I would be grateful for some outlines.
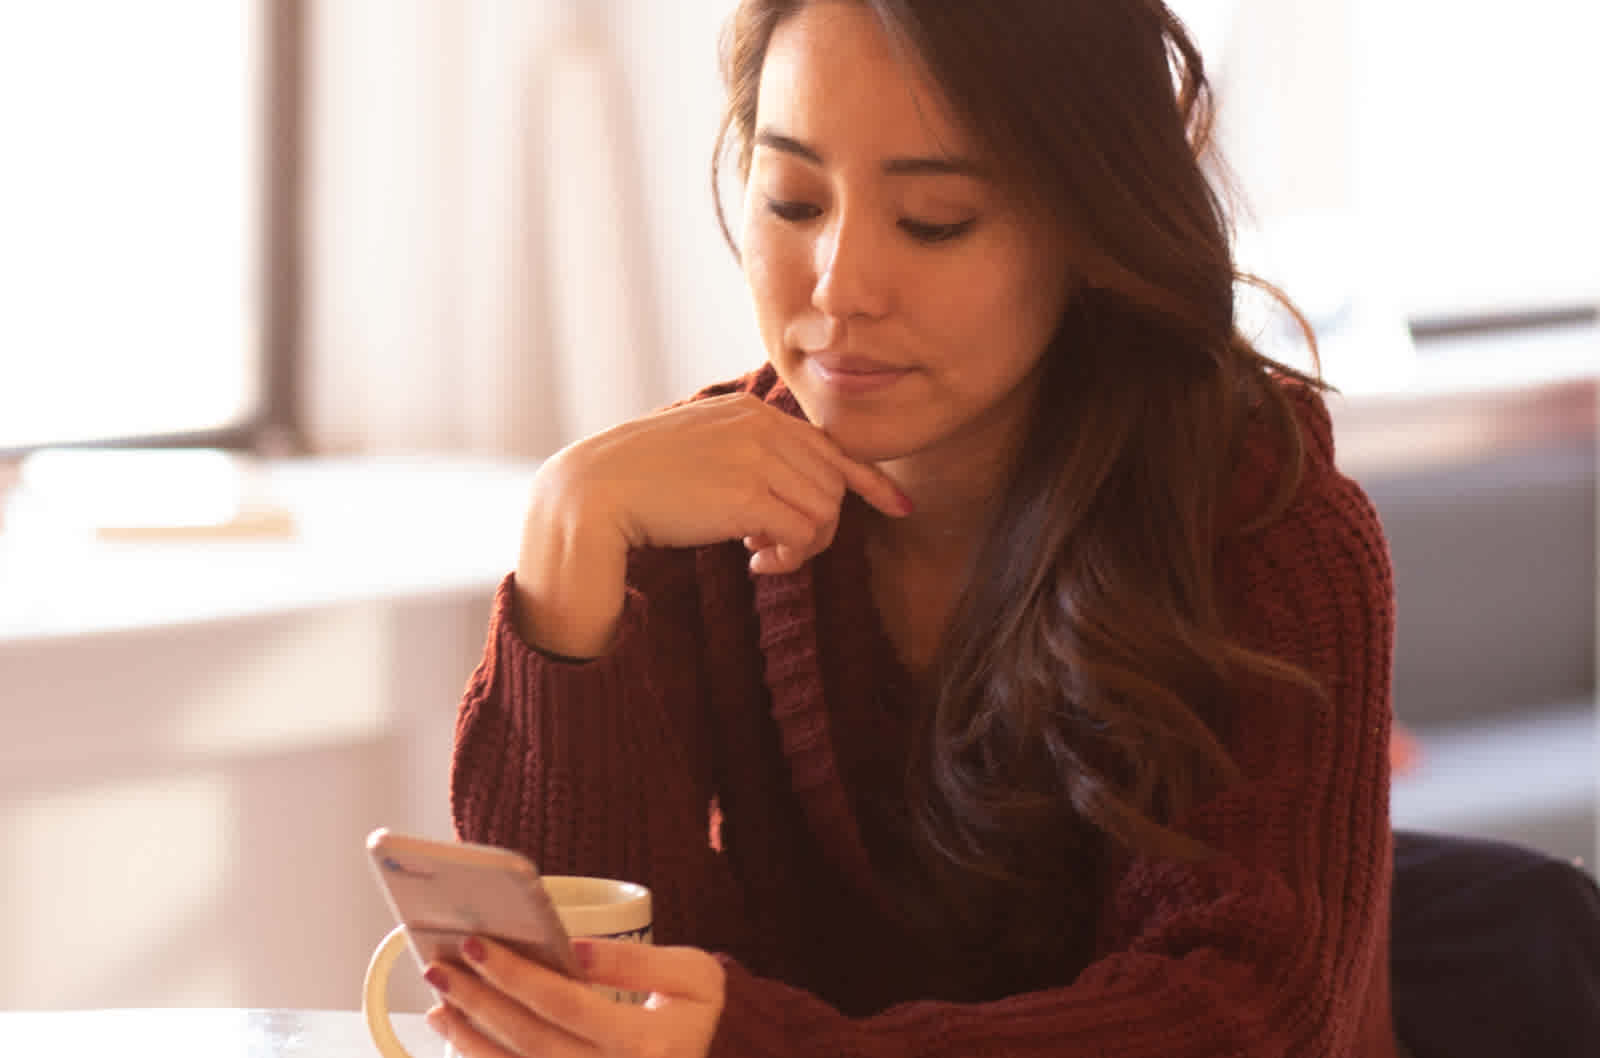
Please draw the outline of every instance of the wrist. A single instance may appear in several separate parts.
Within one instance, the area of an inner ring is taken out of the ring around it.
[[[619,622],[624,602],[628,543],[595,490],[576,488],[560,466],[544,468],[536,478],[527,516],[515,576],[518,607],[517,628],[525,641],[547,653],[578,658],[591,658],[606,653]]]

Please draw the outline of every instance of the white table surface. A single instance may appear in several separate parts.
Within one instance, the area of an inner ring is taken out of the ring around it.
[[[378,1058],[362,1016],[358,1011],[156,1008],[78,1011],[0,1012],[0,1052],[30,1058],[323,1058]],[[443,1042],[427,1028],[420,1015],[408,1014],[394,1017],[397,1036],[417,1058],[438,1058],[446,1052]]]

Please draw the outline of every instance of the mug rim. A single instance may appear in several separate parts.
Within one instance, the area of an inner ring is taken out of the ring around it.
[[[653,909],[650,889],[638,883],[593,876],[548,875],[543,878],[557,914],[570,936],[619,939],[647,934],[653,927]]]
[[[638,883],[599,876],[573,875],[543,875],[542,880],[549,889],[554,882],[554,888],[580,887],[612,894],[607,898],[592,899],[588,898],[565,902],[557,901],[555,892],[551,892],[552,901],[560,907],[573,908],[611,908],[625,906],[650,898],[650,889]]]

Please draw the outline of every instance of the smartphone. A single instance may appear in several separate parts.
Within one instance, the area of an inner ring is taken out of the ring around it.
[[[371,832],[366,842],[370,862],[393,915],[406,929],[410,947],[420,968],[437,961],[461,961],[460,944],[471,935],[486,935],[502,942],[529,959],[574,978],[582,979],[568,936],[532,861],[515,851],[487,845],[442,841],[392,833],[383,827]]]

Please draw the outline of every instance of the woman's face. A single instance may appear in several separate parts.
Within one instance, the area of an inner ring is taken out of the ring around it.
[[[857,3],[828,0],[808,5],[777,27],[765,59],[743,215],[742,259],[766,353],[809,417],[855,458],[876,462],[1005,451],[1027,414],[1044,348],[1055,329],[1071,287],[1065,251],[985,177],[983,161],[949,112],[939,90],[887,36],[869,9]]]

